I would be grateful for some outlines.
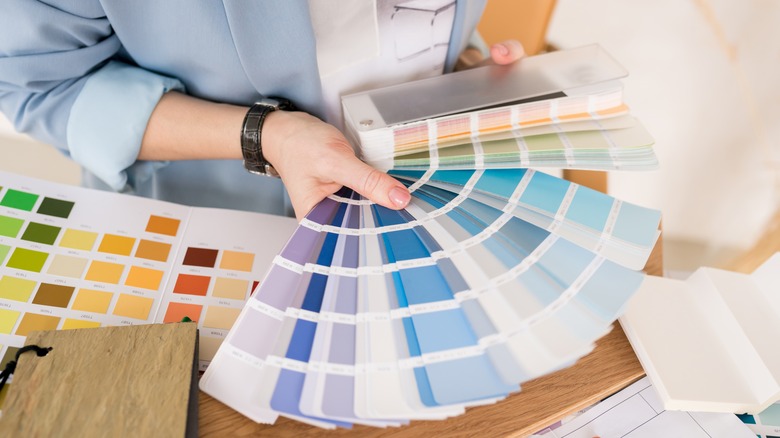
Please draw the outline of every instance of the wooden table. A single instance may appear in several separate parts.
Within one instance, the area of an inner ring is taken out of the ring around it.
[[[592,353],[578,361],[574,366],[523,384],[521,391],[496,404],[468,409],[465,414],[443,421],[415,421],[406,427],[382,429],[356,426],[351,430],[328,431],[280,417],[274,426],[257,424],[204,393],[200,391],[199,434],[206,437],[240,436],[309,437],[349,435],[367,437],[410,436],[521,436],[529,435],[580,409],[588,406],[610,395],[642,377],[644,372],[620,326],[616,323],[612,331],[600,340]],[[645,268],[645,272],[652,275],[662,275],[662,242],[660,238]]]

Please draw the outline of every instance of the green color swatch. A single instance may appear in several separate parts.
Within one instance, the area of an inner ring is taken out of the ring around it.
[[[55,242],[61,229],[60,227],[53,226],[34,222],[30,222],[27,227],[22,236],[23,240],[44,244],[51,245]]]
[[[74,205],[73,202],[53,198],[45,197],[42,202],[37,211],[37,213],[67,219]]]
[[[21,210],[32,211],[33,208],[39,196],[37,195],[25,192],[9,189],[0,203],[0,205]]]
[[[18,234],[24,222],[22,219],[16,218],[0,215],[0,236],[3,236],[15,238]]]
[[[10,247],[5,245],[0,244],[0,265],[2,265],[2,264],[10,250]]]
[[[12,254],[6,266],[12,268],[36,272],[40,272],[47,259],[48,255],[47,253],[21,248],[16,248]]]

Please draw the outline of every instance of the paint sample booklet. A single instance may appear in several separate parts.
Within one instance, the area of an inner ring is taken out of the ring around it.
[[[620,320],[627,336],[667,409],[757,414],[780,399],[780,350],[778,346],[780,327],[780,252],[749,275],[702,267],[684,281],[649,276],[628,306],[625,314]]]
[[[30,331],[125,325],[160,322],[179,322],[186,316],[199,323],[201,369],[205,368],[233,324],[256,283],[262,280],[272,261],[298,223],[293,219],[247,212],[189,207],[148,199],[52,183],[0,172],[0,347],[3,364],[13,356]]]
[[[364,161],[382,170],[469,169],[517,167],[544,167],[603,170],[621,169],[644,170],[657,168],[658,162],[652,148],[654,141],[638,120],[630,116],[628,108],[623,101],[623,87],[619,79],[627,74],[598,44],[529,57],[507,66],[489,66],[345,96],[342,101],[348,133]]]
[[[592,350],[595,341],[607,332],[645,276],[636,271],[643,267],[657,239],[660,212],[634,205],[541,172],[523,169],[392,171],[412,192],[411,204],[401,212],[383,208],[345,189],[320,203],[301,223],[242,312],[200,382],[201,389],[257,422],[272,423],[280,415],[325,428],[346,427],[356,424],[384,427],[403,425],[412,420],[441,419],[461,414],[467,407],[494,403],[519,390],[521,383],[568,366]]]

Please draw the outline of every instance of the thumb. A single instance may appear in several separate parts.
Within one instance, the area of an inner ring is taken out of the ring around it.
[[[338,183],[348,187],[374,202],[388,208],[399,209],[406,207],[411,199],[409,191],[402,183],[390,176],[362,162],[356,156],[351,156],[340,167],[340,174],[335,179]]]
[[[494,63],[500,65],[504,65],[512,63],[525,56],[525,52],[521,43],[516,40],[508,40],[492,45],[490,49],[490,60]]]

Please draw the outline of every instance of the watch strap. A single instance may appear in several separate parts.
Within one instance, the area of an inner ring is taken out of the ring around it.
[[[294,110],[295,108],[289,100],[282,98],[267,98],[253,104],[247,112],[243,122],[241,136],[241,146],[245,169],[251,173],[278,177],[279,175],[263,155],[262,142],[262,130],[266,118],[272,111],[279,110]]]

